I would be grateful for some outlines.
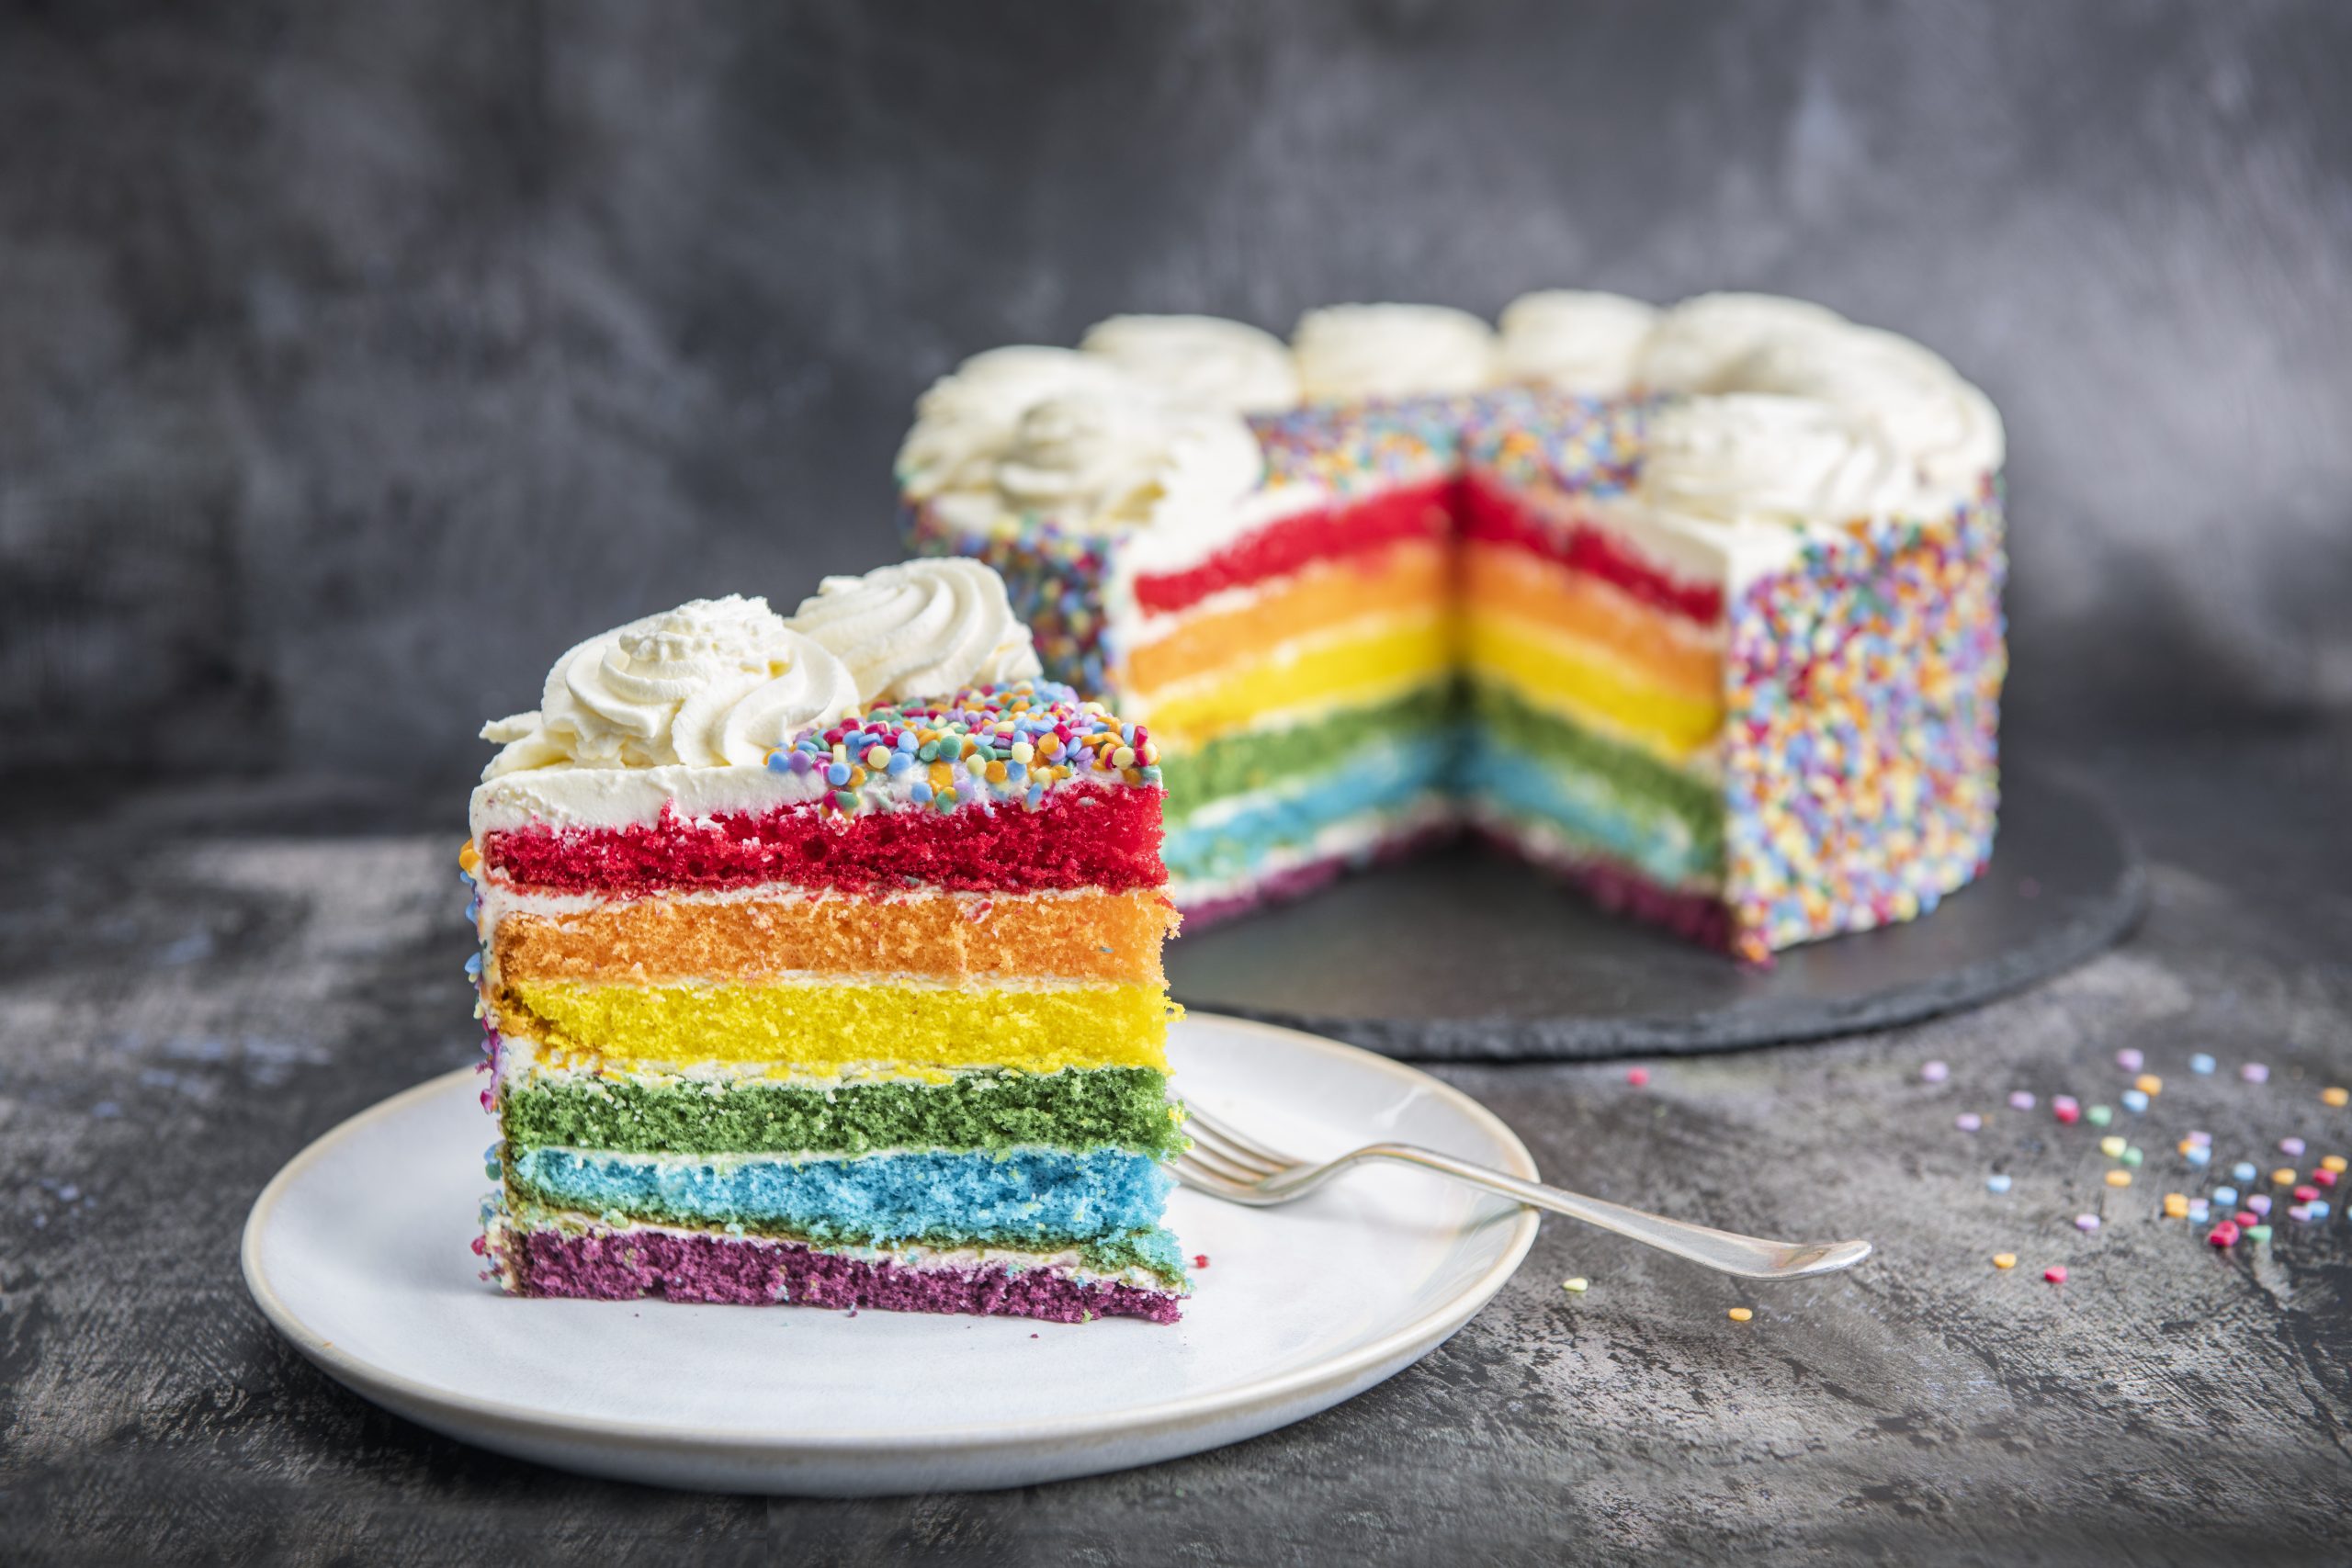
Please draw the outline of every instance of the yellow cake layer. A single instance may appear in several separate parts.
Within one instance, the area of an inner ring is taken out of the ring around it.
[[[499,992],[501,1010],[515,1010],[532,1021],[531,1034],[565,1052],[594,1054],[614,1063],[761,1062],[808,1071],[829,1071],[865,1064],[899,1064],[916,1067],[995,1067],[1049,1073],[1069,1067],[1144,1066],[1166,1071],[1165,1043],[1171,1010],[1160,987],[1137,985],[1023,990],[978,990],[879,984],[787,983],[638,987],[564,981],[508,982]]]
[[[1662,685],[1607,650],[1543,628],[1517,617],[1473,606],[1464,622],[1465,661],[1475,675],[1504,684],[1535,705],[1577,719],[1598,721],[1606,731],[1640,744],[1669,761],[1679,762],[1713,741],[1722,727],[1723,705],[1719,696],[1695,697]]]
[[[1464,604],[1475,612],[1500,615],[1608,649],[1611,657],[1661,689],[1700,702],[1713,701],[1722,687],[1721,656],[1716,637],[1685,619],[1638,600],[1614,585],[1521,548],[1473,542],[1464,547],[1461,570]]]
[[[1364,633],[1315,643],[1294,654],[1241,667],[1227,677],[1201,683],[1148,706],[1148,721],[1154,739],[1162,748],[1195,746],[1261,721],[1268,715],[1294,708],[1323,708],[1364,701],[1435,678],[1455,664],[1454,619],[1443,610],[1382,620]]]
[[[1173,908],[1158,888],[1121,892],[1085,890],[1050,896],[752,898],[712,902],[639,898],[565,914],[511,913],[498,922],[492,938],[492,983],[563,979],[650,984],[780,974],[910,975],[940,981],[981,984],[1012,977],[1160,984],[1162,941],[1177,923]]]
[[[1147,701],[1154,692],[1232,666],[1270,659],[1287,642],[1378,615],[1403,615],[1444,606],[1453,593],[1451,564],[1445,547],[1433,540],[1406,540],[1371,556],[1318,561],[1267,585],[1250,601],[1226,608],[1206,608],[1184,617],[1173,629],[1127,653],[1123,688]]]

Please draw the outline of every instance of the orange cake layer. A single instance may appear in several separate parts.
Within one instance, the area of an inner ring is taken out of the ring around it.
[[[1285,641],[1364,617],[1440,605],[1452,598],[1451,570],[1446,548],[1436,541],[1412,538],[1373,555],[1318,561],[1271,585],[1262,595],[1224,610],[1210,610],[1187,618],[1170,634],[1132,650],[1126,660],[1125,689],[1145,694],[1225,666],[1262,657]]]
[[[560,916],[512,913],[497,922],[492,959],[499,981],[596,980],[650,984],[717,977],[736,979],[776,974],[911,975],[942,981],[1039,978],[1157,986],[1164,983],[1159,947],[1177,923],[1176,912],[1158,889],[1016,897],[922,896],[872,901],[844,897],[701,902],[641,899]]]
[[[1721,656],[1716,638],[1684,618],[1654,608],[1603,580],[1514,547],[1471,543],[1463,551],[1462,566],[1464,603],[1478,611],[1503,614],[1607,649],[1617,660],[1634,668],[1660,688],[1703,702],[1714,702],[1721,689]]]

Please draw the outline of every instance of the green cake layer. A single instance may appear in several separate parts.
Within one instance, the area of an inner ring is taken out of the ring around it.
[[[1476,682],[1470,694],[1470,710],[1480,731],[1498,745],[1582,778],[1595,780],[1623,799],[1644,801],[1674,816],[1688,827],[1694,858],[1716,863],[1722,861],[1725,808],[1721,790],[1709,781],[1689,774],[1638,749],[1609,740],[1564,718],[1536,709],[1513,694],[1485,682]]]
[[[1455,698],[1450,682],[1420,688],[1396,700],[1378,705],[1350,708],[1279,730],[1245,732],[1220,737],[1166,768],[1164,818],[1172,828],[1190,813],[1216,800],[1261,789],[1289,777],[1327,769],[1332,760],[1379,739],[1408,738],[1452,723]]]
[[[656,1083],[608,1078],[548,1079],[508,1085],[503,1092],[504,1133],[511,1148],[550,1146],[627,1153],[854,1155],[896,1148],[1001,1151],[1020,1145],[1113,1146],[1165,1159],[1183,1143],[1167,1095],[1167,1075],[1147,1068],[1117,1067],[1039,1074],[983,1072],[960,1074],[940,1084],[895,1081],[817,1087],[754,1081],[723,1085],[680,1079]]]

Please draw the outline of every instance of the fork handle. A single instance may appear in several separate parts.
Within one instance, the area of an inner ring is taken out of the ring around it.
[[[1370,1159],[1399,1163],[1431,1170],[1532,1206],[1561,1213],[1727,1274],[1754,1279],[1792,1279],[1841,1270],[1858,1263],[1872,1250],[1869,1242],[1796,1243],[1751,1237],[1657,1215],[1518,1178],[1416,1145],[1384,1144],[1362,1147],[1334,1164],[1342,1166]]]

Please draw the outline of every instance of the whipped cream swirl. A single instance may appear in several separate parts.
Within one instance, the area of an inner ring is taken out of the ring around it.
[[[1041,670],[1028,628],[1012,615],[1003,581],[992,568],[967,558],[920,558],[856,576],[828,577],[791,618],[790,626],[820,645],[846,665],[860,702],[907,701],[950,694],[965,687],[1038,677]]]
[[[1961,377],[1946,360],[1912,340],[1878,329],[1842,324],[1835,331],[1810,331],[1770,339],[1755,350],[1732,374],[1746,389],[1814,398],[1875,423],[1916,468],[1924,487],[1943,493],[1971,494],[1984,475],[1998,470],[2005,459],[2005,434],[1999,415],[1984,393]]]
[[[1040,402],[1057,396],[1116,391],[1126,380],[1116,366],[1101,356],[1061,348],[1013,344],[967,358],[954,373],[935,382],[917,401],[917,417],[898,455],[895,468],[904,494],[918,501],[948,490],[984,487],[992,481],[994,462],[1011,443],[1023,415]]]
[[[1774,525],[1795,527],[1902,513],[1917,506],[1917,491],[1911,466],[1874,423],[1829,403],[1805,398],[1745,392],[1674,399],[1651,418],[1642,480],[1645,501],[1662,513],[1726,525]]]
[[[1499,376],[1509,381],[1540,383],[1589,397],[1622,395],[1634,381],[1634,367],[1661,313],[1655,306],[1619,294],[1579,290],[1547,290],[1523,295],[1505,309],[1500,319]]]
[[[1349,304],[1308,311],[1294,333],[1293,348],[1304,397],[1311,402],[1458,395],[1480,389],[1494,381],[1497,350],[1492,330],[1477,317],[1447,307],[1405,304]]]
[[[1838,313],[1811,302],[1770,295],[1724,292],[1696,296],[1664,311],[1642,348],[1634,370],[1634,384],[1648,391],[1707,393],[1773,389],[1744,384],[1735,374],[1765,344],[1847,326]]]
[[[860,695],[848,668],[822,646],[792,629],[762,599],[732,596],[694,602],[592,637],[562,655],[548,675],[539,709],[487,724],[481,737],[503,747],[481,774],[485,780],[528,769],[755,765],[799,730],[856,708]]]
[[[1123,315],[1112,317],[1089,329],[1080,343],[1081,351],[1104,358],[1171,401],[1244,414],[1278,412],[1295,407],[1300,396],[1298,375],[1287,345],[1272,334],[1240,321],[1199,315]]]

